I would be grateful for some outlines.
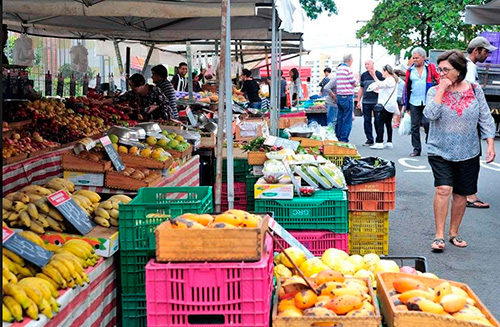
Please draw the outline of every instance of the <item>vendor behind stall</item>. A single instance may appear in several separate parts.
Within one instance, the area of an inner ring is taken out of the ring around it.
[[[164,94],[167,98],[169,102],[170,107],[171,107],[174,113],[174,118],[176,119],[178,118],[178,114],[176,101],[175,92],[174,88],[171,82],[167,80],[168,75],[168,71],[166,67],[162,65],[158,65],[151,68],[152,74],[152,80],[156,85]]]
[[[251,76],[251,71],[247,69],[243,69],[241,79],[243,81],[243,85],[240,91],[234,92],[240,95],[245,95],[249,102],[249,107],[251,108],[260,109],[262,104],[259,95],[259,89],[260,91],[259,85]]]
[[[199,82],[199,75],[195,72],[192,73],[193,93],[194,92],[201,92],[202,90],[202,89]]]
[[[178,73],[172,78],[171,82],[173,86],[176,91],[182,91],[187,92],[188,90],[188,82],[186,76],[188,69],[188,65],[184,62],[180,62],[178,68]]]

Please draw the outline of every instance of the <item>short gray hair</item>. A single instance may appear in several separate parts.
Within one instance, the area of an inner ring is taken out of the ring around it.
[[[353,59],[352,54],[345,54],[343,57],[343,62],[346,63],[352,60]]]
[[[426,53],[425,49],[424,49],[421,47],[417,47],[412,50],[412,56],[416,54],[418,54],[425,58],[427,57],[427,53]]]

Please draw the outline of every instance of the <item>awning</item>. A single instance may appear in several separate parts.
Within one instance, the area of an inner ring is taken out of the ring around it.
[[[490,25],[500,25],[500,0],[494,0],[484,5],[470,5],[466,6],[465,19],[465,24]]]

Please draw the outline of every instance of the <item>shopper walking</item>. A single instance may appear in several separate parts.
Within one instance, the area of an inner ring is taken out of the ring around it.
[[[168,79],[168,71],[166,67],[162,65],[158,65],[151,68],[152,76],[152,80],[156,85],[163,93],[167,97],[170,106],[173,112],[173,118],[178,120],[178,113],[174,88],[172,84]]]
[[[469,244],[460,236],[459,230],[466,207],[466,196],[477,193],[477,180],[479,171],[480,143],[477,133],[478,125],[481,133],[481,138],[487,140],[486,163],[492,162],[495,158],[494,140],[495,134],[495,125],[482,89],[478,84],[472,84],[465,80],[467,69],[466,57],[458,50],[451,50],[440,55],[437,60],[439,73],[441,77],[439,85],[431,88],[428,93],[424,114],[430,121],[430,127],[428,145],[429,155],[428,159],[434,176],[436,189],[434,199],[435,235],[431,248],[435,251],[442,251],[445,246],[445,228],[451,195],[453,195],[451,206],[450,226],[448,235],[450,243],[458,247],[465,247]]]
[[[370,59],[365,62],[365,67],[366,71],[360,76],[360,85],[358,93],[358,99],[357,108],[362,110],[364,122],[364,132],[366,137],[366,141],[362,146],[370,146],[374,144],[373,130],[372,125],[372,115],[374,118],[374,125],[377,126],[379,115],[375,115],[374,108],[378,100],[378,94],[371,89],[369,90],[370,85],[375,82],[375,75],[379,81],[384,79],[381,73],[374,69],[374,61]]]
[[[390,65],[385,65],[382,71],[383,81],[380,81],[374,71],[372,74],[376,84],[376,93],[378,90],[378,102],[374,109],[375,109],[376,120],[376,143],[369,148],[380,150],[386,148],[393,149],[392,136],[392,119],[394,114],[398,111],[397,96],[398,78],[393,69]],[[384,125],[387,131],[387,142],[384,146],[383,140],[384,136]]]
[[[338,110],[337,99],[337,81],[335,77],[332,77],[329,81],[324,88],[325,93],[327,94],[325,99],[327,111],[327,125],[332,127],[334,132],[336,127],[337,121]]]
[[[412,125],[411,129],[412,133],[412,141],[413,151],[410,155],[411,157],[420,156],[422,151],[420,132],[420,126],[423,125],[427,140],[429,128],[429,121],[423,116],[423,111],[425,107],[427,90],[431,87],[439,82],[439,77],[434,64],[426,60],[426,52],[422,47],[417,47],[412,52],[412,60],[413,64],[409,67],[406,73],[406,96],[404,99],[405,110],[410,112]]]
[[[486,38],[482,37],[475,37],[469,44],[467,48],[467,74],[465,79],[470,83],[475,83],[479,82],[476,66],[477,61],[481,63],[485,61],[491,53],[493,51],[497,50],[498,48],[492,45]],[[490,205],[480,200],[476,194],[472,194],[474,195],[467,196],[467,207],[474,208],[482,209],[486,209],[490,207]]]
[[[353,62],[353,58],[351,54],[348,54],[343,56],[343,62],[338,66],[336,75],[337,83],[337,94],[338,112],[336,128],[335,132],[339,141],[348,142],[350,133],[352,128],[353,114],[353,109],[354,105],[353,101],[354,89],[358,84],[354,78],[351,66]]]
[[[326,98],[328,96],[328,92],[324,89],[325,87],[328,83],[330,80],[331,70],[332,69],[327,67],[327,68],[324,69],[324,74],[325,76],[322,80],[319,85],[320,88],[320,92],[321,96]]]

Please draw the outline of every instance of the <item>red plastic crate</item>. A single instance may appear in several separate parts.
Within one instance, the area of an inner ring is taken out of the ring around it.
[[[348,185],[348,207],[349,211],[387,211],[395,209],[395,176],[387,179],[373,182],[354,185]]]
[[[234,209],[247,210],[247,193],[246,182],[234,182]],[[226,183],[222,183],[221,200],[221,211],[224,211],[228,210],[227,186]],[[215,190],[215,185],[214,188]]]
[[[342,234],[334,233],[330,231],[326,230],[304,230],[300,231],[288,231],[293,236],[316,256],[321,256],[325,250],[331,248],[335,248],[343,250],[347,252],[348,250],[348,234]],[[280,244],[285,248],[291,246],[278,236],[277,239]],[[275,247],[275,251],[280,252],[282,251],[279,247]]]
[[[201,327],[207,326],[214,327],[236,326],[241,327],[269,327],[270,321],[271,300],[273,287],[273,243],[271,237],[267,235],[266,242],[266,253],[259,262],[219,263],[156,263],[152,260],[146,265],[146,283],[147,317],[148,327],[194,326]]]

